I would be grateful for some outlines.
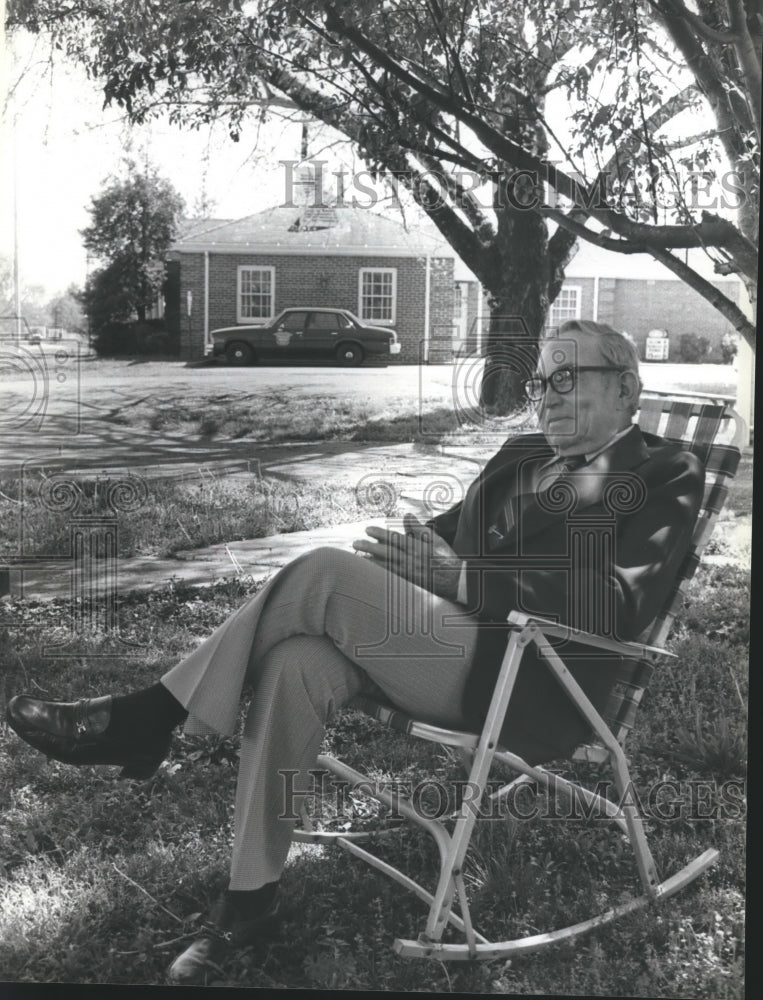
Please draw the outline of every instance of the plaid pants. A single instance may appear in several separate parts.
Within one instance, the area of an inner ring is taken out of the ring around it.
[[[161,681],[190,713],[185,731],[235,734],[243,688],[254,689],[244,724],[236,797],[230,889],[255,889],[279,878],[289,851],[293,826],[293,803],[285,802],[286,771],[290,790],[306,792],[330,715],[361,691],[380,689],[392,702],[424,721],[454,727],[464,724],[460,704],[476,641],[476,622],[457,605],[413,585],[367,559],[339,549],[319,548],[291,562],[186,658],[164,675]]]

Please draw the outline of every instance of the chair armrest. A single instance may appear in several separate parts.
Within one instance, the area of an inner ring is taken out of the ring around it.
[[[664,649],[632,641],[616,640],[600,636],[550,621],[534,615],[513,611],[507,616],[507,622],[514,628],[520,630],[529,626],[536,628],[546,637],[556,637],[617,653],[622,655],[655,662],[668,658],[676,659],[676,655]]]

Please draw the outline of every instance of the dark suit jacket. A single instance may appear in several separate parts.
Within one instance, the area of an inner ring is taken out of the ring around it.
[[[531,488],[539,466],[554,454],[541,433],[509,439],[470,486],[462,502],[429,522],[467,563],[467,611],[480,619],[476,654],[465,695],[464,710],[472,725],[482,725],[507,640],[506,615],[515,609],[590,630],[592,619],[620,639],[635,639],[650,625],[667,599],[687,550],[702,498],[704,471],[698,459],[675,444],[641,432],[636,426],[585,467],[559,480],[544,497]],[[525,654],[501,735],[501,744],[535,763],[564,755],[590,736],[587,726],[532,646]],[[592,659],[582,645],[567,642],[557,650],[598,709],[603,706],[621,661],[608,655]],[[571,552],[571,533],[589,537],[582,551]]]

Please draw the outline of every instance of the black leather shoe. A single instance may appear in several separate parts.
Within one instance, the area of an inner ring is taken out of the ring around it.
[[[109,764],[122,766],[121,777],[143,779],[154,773],[169,751],[171,734],[162,735],[148,743],[133,742],[129,743],[109,736],[107,730],[111,715],[112,695],[72,702],[47,702],[24,695],[11,698],[7,708],[7,722],[22,739],[48,756],[68,764],[78,765]]]
[[[168,971],[168,978],[175,984],[204,985],[232,949],[238,947],[242,948],[255,943],[257,939],[276,927],[280,918],[280,903],[278,893],[270,905],[256,916],[243,916],[227,891],[214,904],[202,928],[200,937],[173,961]]]

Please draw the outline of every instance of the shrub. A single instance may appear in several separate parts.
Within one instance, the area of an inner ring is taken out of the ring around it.
[[[720,347],[722,363],[727,364],[731,364],[736,356],[738,349],[738,344],[735,338],[729,334],[725,334],[721,341]]]
[[[699,363],[705,360],[710,352],[711,347],[709,338],[692,333],[680,335],[679,348],[679,354],[680,360],[689,363]]]
[[[153,319],[144,321],[136,321],[121,323],[113,322],[105,324],[97,330],[94,340],[94,348],[99,355],[106,356],[177,354],[179,349],[177,338],[165,328],[163,320]]]

